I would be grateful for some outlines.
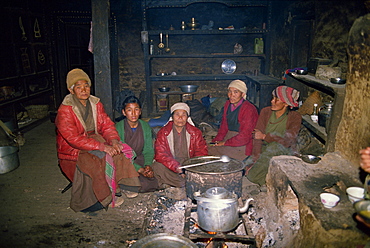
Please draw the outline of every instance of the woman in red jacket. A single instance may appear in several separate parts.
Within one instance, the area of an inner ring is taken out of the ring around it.
[[[86,212],[95,211],[106,207],[113,201],[112,189],[116,188],[119,189],[116,184],[121,183],[136,186],[140,186],[138,175],[131,161],[122,152],[123,147],[119,142],[120,138],[113,123],[104,110],[103,105],[97,97],[90,95],[91,82],[89,77],[82,69],[72,69],[67,76],[67,87],[70,93],[64,99],[58,110],[58,112],[55,122],[57,129],[57,149],[60,168],[67,178],[73,183],[71,197],[70,207],[75,211],[81,211]],[[106,178],[113,175],[106,172],[106,154],[112,157],[116,170],[112,182]],[[123,203],[123,198],[117,198],[114,205],[119,205]]]
[[[296,152],[297,137],[301,126],[302,117],[298,112],[289,110],[292,108],[298,106],[299,91],[287,86],[278,86],[272,93],[271,106],[262,109],[254,132],[253,151],[253,156],[247,159],[246,163],[248,167],[247,178],[252,182],[260,185],[264,185],[269,166],[269,161],[273,156],[284,155],[290,155]]]
[[[200,130],[194,126],[193,122],[189,116],[190,112],[189,106],[185,103],[176,103],[171,108],[171,117],[168,123],[159,130],[155,144],[155,161],[152,165],[155,177],[157,178],[159,184],[162,189],[164,185],[168,185],[180,188],[185,186],[185,176],[179,167],[187,159],[199,156],[204,156],[208,155],[207,150],[207,146]]]
[[[217,136],[212,140],[213,144],[210,145],[208,149],[210,155],[226,155],[235,159],[242,160],[251,155],[253,146],[252,133],[258,118],[258,113],[256,107],[248,101],[246,99],[247,88],[244,82],[240,80],[233,80],[228,87],[228,96],[229,100],[225,103],[220,127]]]

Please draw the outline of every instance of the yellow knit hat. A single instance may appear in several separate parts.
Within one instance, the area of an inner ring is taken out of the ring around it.
[[[81,69],[76,68],[76,69],[71,70],[67,75],[66,84],[68,89],[72,87],[76,82],[80,80],[86,80],[91,87],[91,81],[88,75]]]

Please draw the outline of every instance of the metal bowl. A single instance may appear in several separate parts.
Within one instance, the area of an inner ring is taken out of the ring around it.
[[[338,77],[339,78],[331,78],[330,81],[331,83],[336,84],[345,84],[346,82],[346,80]]]
[[[191,93],[196,92],[199,86],[195,85],[182,85],[184,86],[179,86],[179,88],[180,88],[182,92],[189,93]]]
[[[160,233],[156,234],[152,234],[140,239],[131,246],[133,248],[157,248],[162,247],[181,248],[186,247],[193,248],[197,248],[198,246],[189,239],[182,236],[178,235],[163,233]]]
[[[301,158],[304,162],[312,164],[314,164],[318,163],[321,159],[320,157],[313,155],[297,154],[295,154],[296,157]]]
[[[169,92],[171,88],[170,87],[162,86],[163,87],[159,87],[158,90],[161,92]]]
[[[355,202],[353,205],[358,215],[363,218],[366,222],[370,224],[370,200],[362,200]]]
[[[297,68],[296,73],[300,75],[304,75],[308,74],[308,71],[304,69],[298,69]]]

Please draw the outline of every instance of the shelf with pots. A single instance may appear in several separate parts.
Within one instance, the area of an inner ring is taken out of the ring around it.
[[[338,126],[342,117],[342,112],[344,104],[344,100],[346,92],[345,89],[346,89],[345,84],[336,84],[332,83],[328,80],[319,79],[312,75],[299,75],[295,73],[290,73],[286,79],[286,84],[300,91],[300,98],[302,99],[308,96],[310,89],[316,90],[332,97],[333,101],[331,115],[325,128],[317,123],[312,122],[309,116],[303,116],[303,120],[302,123],[317,136],[320,138],[325,145],[326,152],[333,152],[335,148],[336,136]]]
[[[143,17],[142,22],[141,42],[143,46],[147,101],[153,103],[153,88],[157,87],[159,82],[164,81],[171,85],[171,81],[203,81],[205,87],[209,86],[213,80],[221,83],[226,83],[226,81],[238,79],[247,80],[247,75],[253,75],[254,71],[268,74],[270,45],[269,34],[271,6],[269,1],[190,1],[144,0],[142,6]],[[232,60],[238,66],[234,73],[226,73],[220,68],[224,60]],[[157,75],[161,70],[166,72],[165,76]],[[152,104],[148,104],[148,112],[152,112]],[[260,49],[256,50],[256,41]],[[170,74],[175,71],[175,75]]]

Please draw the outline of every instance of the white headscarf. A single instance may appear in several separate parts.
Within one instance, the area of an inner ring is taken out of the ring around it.
[[[240,80],[234,80],[229,84],[228,88],[232,87],[237,89],[243,93],[245,93],[243,97],[245,101],[246,99],[247,88],[245,82]]]
[[[190,116],[190,110],[189,106],[185,103],[181,102],[177,103],[176,103],[171,107],[170,112],[171,110],[171,116],[168,121],[165,125],[167,125],[168,122],[173,121],[172,115],[175,110],[185,110],[187,112],[188,116],[187,122],[192,125],[195,126],[195,125],[192,120]]]

